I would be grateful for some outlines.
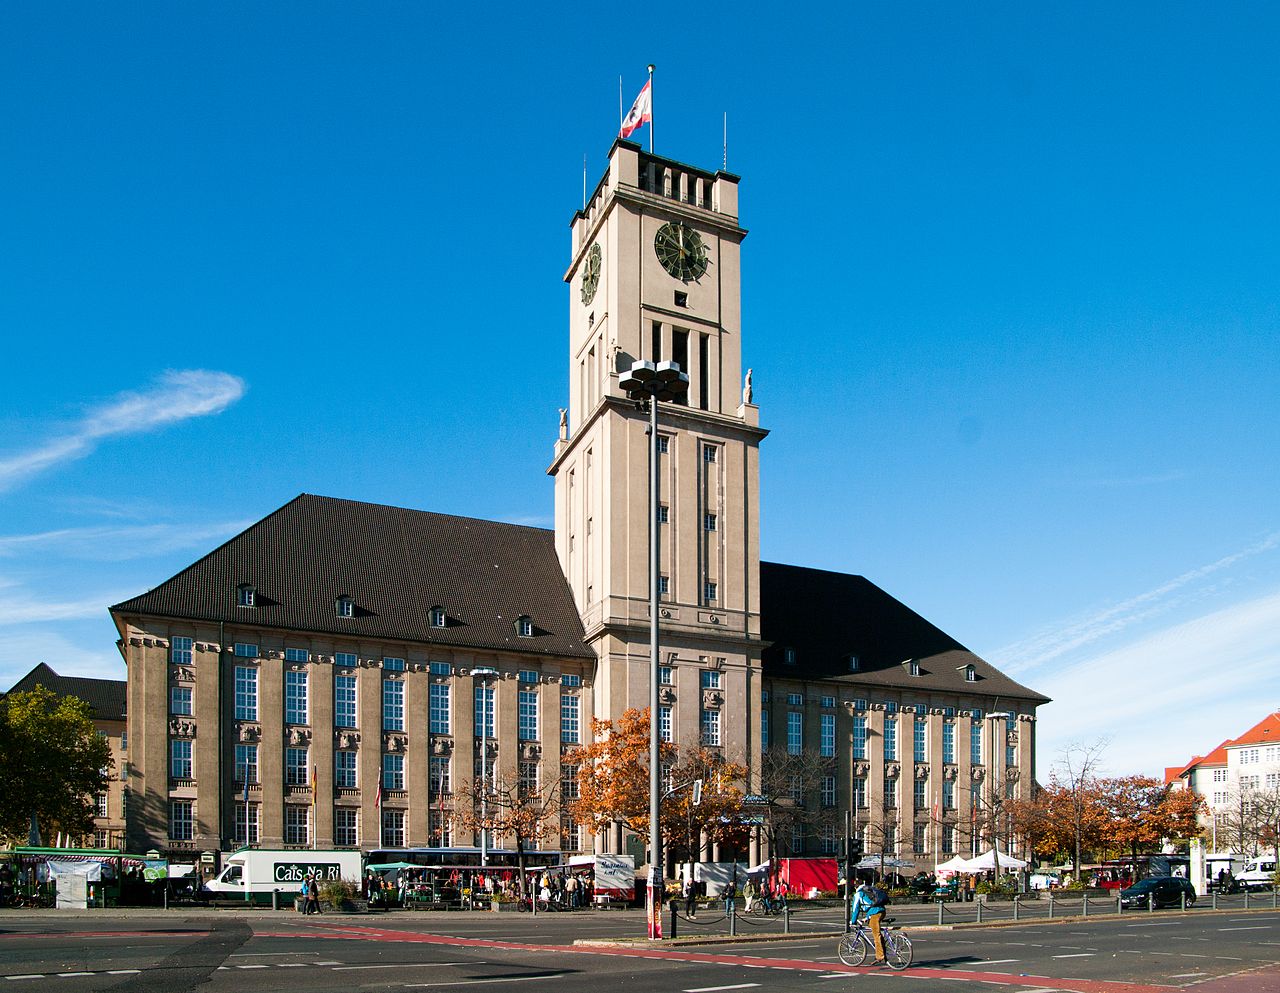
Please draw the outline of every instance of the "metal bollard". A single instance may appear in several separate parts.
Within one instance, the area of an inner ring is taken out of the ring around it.
[[[279,888],[272,890],[272,910],[279,910]]]
[[[678,937],[678,928],[677,924],[678,918],[676,902],[673,900],[670,905],[670,938],[674,939]]]
[[[1180,891],[1180,899],[1181,909],[1184,913],[1187,908],[1185,891]]]
[[[1248,887],[1244,887],[1244,909],[1249,911],[1250,907],[1249,897],[1250,895],[1250,891]]]
[[[944,902],[939,901],[937,906],[938,912],[938,925],[942,926],[944,922],[944,908],[945,910]]]
[[[736,903],[730,903],[728,910],[729,933],[731,937],[736,935]]]
[[[1154,894],[1149,892],[1148,897],[1148,912],[1153,914],[1154,910]]]
[[[1083,894],[1083,911],[1082,916],[1087,918],[1088,914],[1089,900],[1087,890]]]
[[[1117,915],[1122,915],[1123,913],[1122,899],[1119,891],[1117,891],[1116,898],[1116,911]]]
[[[1015,894],[1013,897],[1013,919],[1016,923],[1019,919],[1019,907],[1020,903],[1019,896]]]
[[[1277,901],[1277,895],[1276,888],[1273,884],[1272,889],[1272,909],[1276,910],[1278,906]]]
[[[1218,894],[1217,890],[1213,890],[1211,894],[1211,909],[1217,910],[1217,902]]]
[[[789,934],[790,932],[790,916],[789,903],[784,900],[783,905],[783,932]]]
[[[982,909],[984,904],[983,901],[976,901],[976,923],[981,924],[982,922]]]
[[[1048,919],[1053,920],[1054,904],[1054,897],[1051,890],[1048,894]]]

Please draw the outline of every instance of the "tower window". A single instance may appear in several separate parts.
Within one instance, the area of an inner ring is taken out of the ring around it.
[[[792,647],[786,647],[784,650],[784,664],[791,666],[797,665],[797,657],[796,650]]]
[[[713,582],[706,582],[704,589],[704,598],[706,602],[711,603],[715,602],[718,597],[718,592],[717,583]]]
[[[247,607],[251,608],[256,606],[256,588],[250,584],[240,584],[237,588],[237,605],[241,607]]]
[[[669,436],[663,435],[659,435],[658,440],[658,448],[659,454],[667,454],[669,451]]]
[[[669,524],[669,506],[664,504],[658,507],[658,520],[659,524]]]
[[[704,446],[703,453],[704,462],[709,463],[716,463],[718,460],[718,448],[713,445]]]
[[[713,532],[717,530],[717,515],[715,514],[709,513],[705,515],[704,526],[706,531]]]
[[[860,660],[858,655],[848,655],[848,670],[851,672],[856,672],[860,670]]]
[[[669,576],[665,575],[660,575],[658,581],[658,591],[661,597],[669,594]]]
[[[336,602],[336,613],[338,617],[346,618],[350,618],[354,616],[354,602],[350,597],[345,595],[339,597]]]
[[[688,307],[688,292],[678,291],[678,290],[674,292],[674,300],[675,306],[682,307]]]

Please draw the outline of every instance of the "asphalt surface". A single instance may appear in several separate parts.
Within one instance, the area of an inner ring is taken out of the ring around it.
[[[690,993],[882,986],[904,993],[954,991],[958,984],[986,990],[1136,993],[1175,989],[1207,993],[1267,993],[1280,990],[1280,913],[1268,910],[1141,914],[1060,921],[938,928],[935,924],[907,928],[914,946],[914,963],[906,972],[844,967],[835,952],[841,929],[837,907],[829,912],[793,915],[792,924],[806,932],[789,937],[761,927],[736,941],[709,933],[656,948],[643,939],[643,915],[634,911],[587,911],[570,914],[395,913],[303,917],[295,913],[223,911],[0,911],[0,988],[136,993],[300,991],[433,989],[467,993],[465,987],[532,993],[601,993],[602,986],[637,993]],[[682,936],[699,926],[680,921]],[[700,912],[708,932],[713,914]],[[894,908],[901,924],[909,908]]]

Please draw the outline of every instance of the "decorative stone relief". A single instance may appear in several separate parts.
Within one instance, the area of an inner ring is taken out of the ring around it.
[[[339,749],[344,750],[348,750],[356,748],[360,742],[360,732],[353,730],[338,730],[336,734]]]
[[[918,780],[925,780],[929,778],[929,767],[925,765],[917,765],[915,768],[915,778]]]
[[[1016,768],[1011,767],[1006,770],[1005,777],[1006,781],[1011,782],[1017,782],[1020,777],[1020,771]]]
[[[542,681],[547,684],[555,684],[560,682],[561,675],[552,673],[554,674],[544,674],[542,677]]]
[[[454,749],[454,743],[452,739],[448,738],[437,738],[431,739],[430,750],[433,755],[440,756],[446,756],[451,755]]]
[[[540,759],[542,751],[541,745],[536,742],[521,742],[519,752],[520,758],[525,761],[536,761]]]
[[[484,753],[488,760],[492,761],[496,759],[498,752],[498,742],[492,739],[486,739],[483,743]],[[475,756],[479,757],[481,753],[482,744],[478,741],[475,748]]]
[[[945,779],[951,781],[957,780],[959,771],[957,765],[945,765],[943,775]]]
[[[385,735],[385,745],[386,751],[393,753],[401,753],[406,751],[408,746],[408,740],[407,735],[392,733]]]
[[[238,740],[246,743],[259,741],[261,737],[261,728],[259,725],[245,724],[241,724],[238,729]]]
[[[985,768],[979,767],[973,767],[971,770],[971,779],[975,782],[981,782],[985,780],[986,776],[986,772]]]
[[[896,762],[887,762],[884,769],[884,773],[887,778],[897,778],[900,774],[900,764]]]
[[[295,727],[289,730],[289,744],[293,746],[300,746],[309,745],[312,738],[312,734],[311,729]]]
[[[870,763],[865,761],[858,761],[853,763],[854,775],[866,777],[870,771]]]
[[[720,691],[712,689],[707,689],[703,691],[703,707],[718,708],[723,704],[723,695]]]
[[[676,699],[675,691],[669,686],[664,686],[659,688],[659,698],[660,702],[668,704],[674,703]]]
[[[185,667],[171,667],[171,679],[181,682],[194,682],[196,677],[194,671]]]
[[[172,718],[169,723],[169,731],[172,736],[182,738],[196,738],[196,724],[192,721],[181,720],[180,718]]]

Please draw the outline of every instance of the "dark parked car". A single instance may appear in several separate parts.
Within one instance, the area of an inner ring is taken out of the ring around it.
[[[1181,877],[1161,877],[1144,879],[1121,891],[1121,907],[1132,907],[1147,908],[1149,896],[1155,907],[1181,906],[1182,897],[1184,893],[1188,907],[1194,904],[1196,899],[1195,891],[1188,879]]]

